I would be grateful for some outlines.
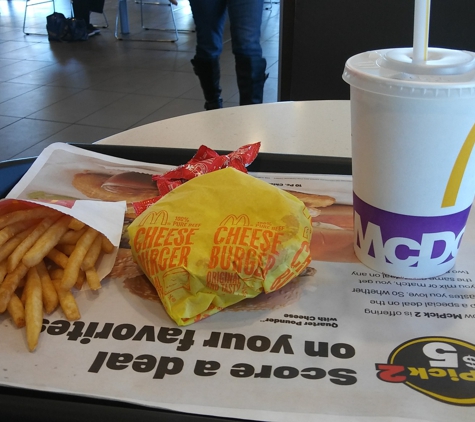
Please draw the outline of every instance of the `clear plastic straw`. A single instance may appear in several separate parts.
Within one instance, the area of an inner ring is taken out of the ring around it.
[[[427,60],[429,32],[430,10],[431,0],[415,0],[414,19],[413,53],[413,63],[419,63]]]

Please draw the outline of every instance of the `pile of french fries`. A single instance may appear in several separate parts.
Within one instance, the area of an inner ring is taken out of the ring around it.
[[[95,266],[102,253],[110,253],[115,249],[107,237],[76,219],[51,208],[24,203],[0,214],[0,313],[8,311],[17,327],[26,327],[26,339],[29,350],[34,351],[37,346],[42,326],[44,313],[51,314],[59,305],[68,321],[80,319],[80,313],[71,289],[81,289],[86,282],[92,290],[100,290],[101,284]]]

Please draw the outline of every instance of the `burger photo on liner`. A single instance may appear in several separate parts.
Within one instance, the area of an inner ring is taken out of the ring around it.
[[[312,225],[313,231],[311,245],[311,254],[313,259],[318,261],[355,263],[359,261],[353,251],[353,208],[351,205],[335,203],[335,199],[331,196],[312,194],[288,190],[286,191],[300,199],[307,207],[312,218]]]

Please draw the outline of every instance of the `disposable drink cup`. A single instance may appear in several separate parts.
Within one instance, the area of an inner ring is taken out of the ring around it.
[[[375,270],[394,276],[408,278],[429,278],[448,272],[454,265],[475,193],[475,155],[472,151],[475,140],[475,52],[428,48],[428,61],[418,64],[412,63],[412,47],[361,53],[352,57],[346,63],[343,78],[350,86],[354,212],[355,252],[360,261]]]

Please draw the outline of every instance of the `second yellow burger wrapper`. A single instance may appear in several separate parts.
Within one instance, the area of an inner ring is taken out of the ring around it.
[[[179,325],[187,325],[198,321],[242,300],[278,290],[303,271],[310,262],[311,218],[303,202],[292,195],[254,177],[232,168],[226,168],[192,179],[169,193],[135,219],[128,229],[133,257],[155,287],[168,315]]]

